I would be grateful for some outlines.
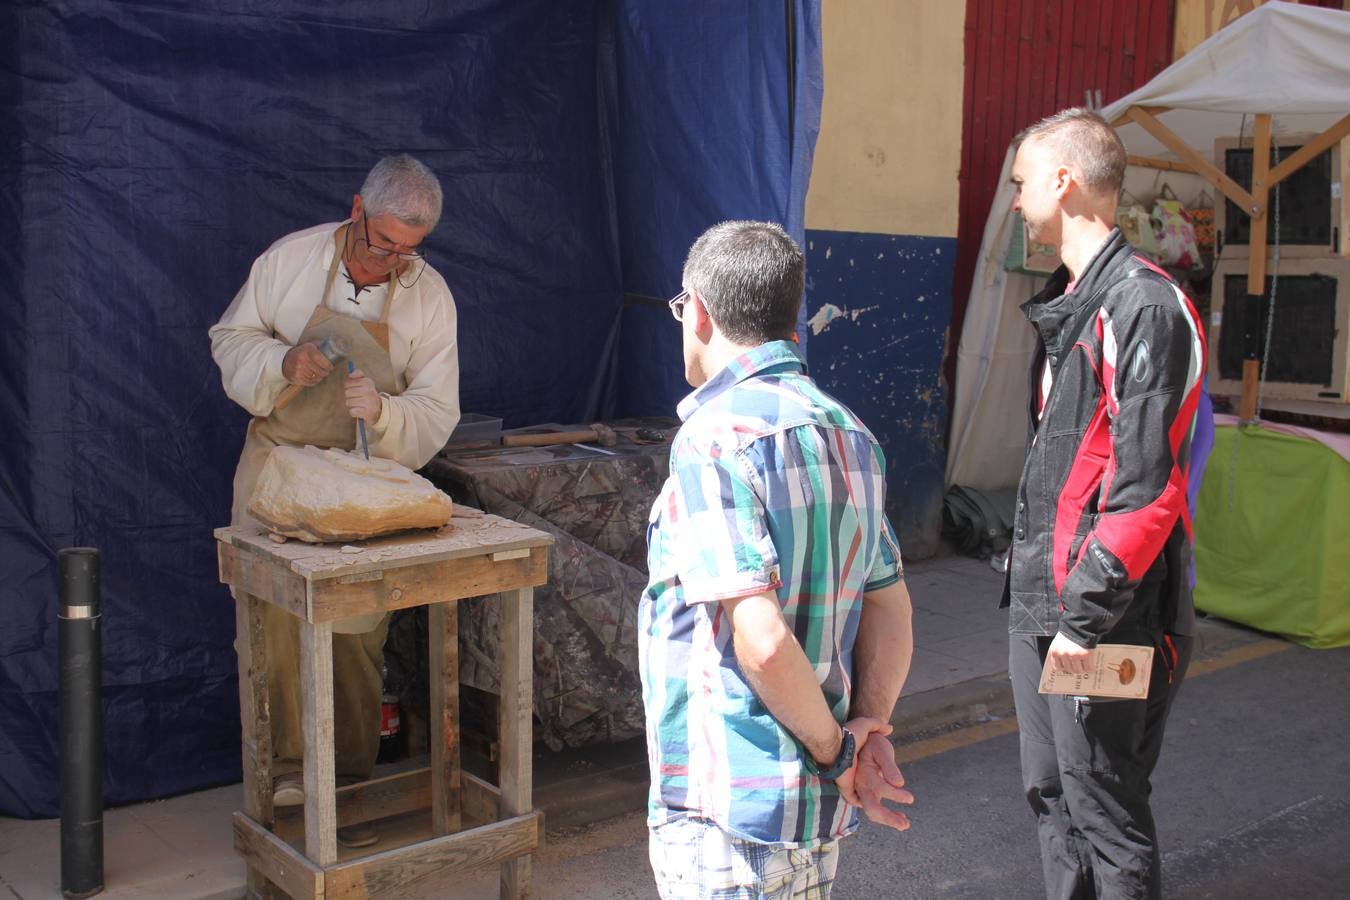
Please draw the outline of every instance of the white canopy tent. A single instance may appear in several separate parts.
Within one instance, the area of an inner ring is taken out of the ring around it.
[[[1350,13],[1271,1],[1223,29],[1167,68],[1145,86],[1105,108],[1102,114],[1117,127],[1132,162],[1125,187],[1154,180],[1156,170],[1165,170],[1169,183],[1185,198],[1206,179],[1245,208],[1254,209],[1252,247],[1263,246],[1266,192],[1273,183],[1350,132]],[[955,396],[946,482],[987,489],[1016,486],[1025,454],[1028,367],[1034,350],[1034,334],[1017,307],[1037,291],[1043,279],[1004,270],[1012,224],[1010,176],[1013,154],[1011,146],[1005,156],[998,189],[987,221],[958,352]],[[1216,139],[1244,134],[1260,143],[1266,126],[1272,135],[1322,135],[1324,139],[1273,168],[1262,189],[1245,192],[1222,175],[1210,162]],[[1261,260],[1252,284],[1264,284],[1264,253],[1252,253]]]

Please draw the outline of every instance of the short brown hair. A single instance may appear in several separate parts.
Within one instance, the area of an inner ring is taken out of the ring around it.
[[[691,247],[683,271],[684,285],[702,296],[713,320],[727,337],[736,343],[751,346],[774,340],[789,339],[793,334],[803,296],[805,259],[799,247],[778,223],[740,220],[723,222],[706,230]]]
[[[1122,187],[1127,160],[1124,146],[1116,132],[1102,116],[1087,108],[1073,106],[1043,119],[1024,130],[1014,139],[1017,147],[1030,138],[1051,142],[1069,164],[1077,169],[1084,186],[1095,193],[1110,196],[1118,195]]]

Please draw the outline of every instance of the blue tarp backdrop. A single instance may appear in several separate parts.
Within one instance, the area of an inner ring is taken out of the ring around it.
[[[690,15],[690,5],[659,0],[626,0],[616,23],[620,122],[617,155],[623,284],[628,300],[624,311],[619,404],[626,415],[671,414],[677,401],[690,391],[683,377],[680,334],[663,301],[679,292],[683,260],[691,244],[708,226],[724,219],[760,219],[780,222],[804,247],[804,203],[818,128],[823,90],[819,0],[798,1],[787,14],[781,3],[703,4],[717,15]]]
[[[283,233],[343,217],[369,166],[387,152],[410,151],[439,173],[445,189],[445,217],[426,245],[459,305],[462,408],[521,423],[587,420],[621,411],[670,413],[681,394],[678,333],[665,310],[624,304],[624,295],[675,292],[685,248],[703,228],[731,216],[778,219],[801,237],[803,202],[820,105],[819,0],[740,5],[623,0],[455,0],[442,3],[260,0],[223,6],[176,0],[133,4],[89,1],[9,4],[0,13],[0,91],[9,125],[0,135],[0,424],[0,813],[28,817],[58,813],[55,557],[61,547],[87,545],[102,549],[106,802],[114,805],[232,781],[240,775],[233,605],[217,579],[212,529],[228,520],[231,480],[247,417],[223,395],[205,334],[231,300],[255,256]]]

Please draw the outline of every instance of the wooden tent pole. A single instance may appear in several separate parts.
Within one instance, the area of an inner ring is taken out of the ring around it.
[[[1146,107],[1134,106],[1128,112],[1130,118],[1185,162],[1243,210],[1254,217],[1260,210],[1254,197],[1240,186],[1224,172],[1190,146],[1179,136],[1164,125]]]
[[[1271,114],[1258,114],[1255,118],[1253,146],[1252,188],[1255,210],[1251,217],[1248,283],[1248,315],[1244,317],[1247,327],[1244,336],[1245,357],[1243,363],[1239,418],[1243,422],[1255,420],[1257,412],[1257,398],[1261,361],[1261,299],[1265,293],[1268,224],[1267,205],[1269,188],[1271,133]]]
[[[1167,107],[1132,106],[1110,123],[1117,129],[1126,124],[1136,123],[1179,158],[1179,163],[1142,156],[1128,156],[1129,164],[1196,172],[1251,217],[1248,298],[1251,314],[1246,316],[1247,328],[1244,334],[1244,355],[1239,413],[1240,422],[1255,420],[1263,341],[1260,315],[1260,300],[1265,294],[1269,223],[1267,208],[1271,190],[1280,182],[1334,144],[1350,136],[1350,115],[1345,116],[1274,168],[1270,166],[1272,119],[1271,114],[1257,114],[1255,118],[1252,181],[1250,193],[1159,121],[1157,116],[1168,111]],[[1350,202],[1343,205],[1343,229],[1350,229]],[[1342,157],[1342,168],[1350,179],[1350,152]],[[1350,239],[1343,237],[1341,253],[1350,255]]]
[[[1130,165],[1160,170],[1184,172],[1192,174],[1199,174],[1193,165],[1182,162],[1137,155],[1127,155],[1127,164]]]
[[[1347,115],[1317,136],[1272,169],[1267,180],[1267,188],[1272,189],[1283,180],[1335,144],[1350,135],[1350,115]]]

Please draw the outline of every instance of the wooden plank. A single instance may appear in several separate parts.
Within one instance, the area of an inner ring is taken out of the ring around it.
[[[1260,211],[1256,200],[1230,177],[1155,118],[1149,107],[1133,106],[1127,113],[1130,117],[1182,160],[1193,166],[1197,172],[1251,216]]]
[[[274,564],[269,559],[259,556],[250,549],[221,541],[217,543],[219,580],[235,589],[251,595],[286,610],[303,619],[307,614],[307,593],[305,580],[298,575]]]
[[[501,753],[500,768],[501,816],[517,816],[526,813],[532,809],[532,766],[533,720],[532,716],[533,672],[533,589],[527,587],[501,594],[501,661],[498,730]],[[522,857],[503,863],[501,869],[500,896],[504,898],[529,897],[531,871],[529,857]]]
[[[553,542],[552,535],[491,514],[468,518],[454,518],[450,524],[436,532],[420,532],[383,537],[345,544],[314,544],[293,540],[278,544],[257,529],[217,528],[216,535],[220,541],[252,552],[310,580],[389,569],[439,560],[469,557],[521,547],[547,546]],[[343,546],[356,549],[343,553]]]
[[[235,602],[236,618],[236,645],[240,697],[241,747],[243,779],[243,812],[248,818],[265,826],[273,822],[270,712],[266,674],[266,654],[263,623],[264,604],[255,596],[240,592]],[[249,895],[264,896],[267,891],[267,879],[261,868],[250,864],[247,868],[247,887]]]
[[[317,622],[327,622],[371,612],[385,612],[403,608],[488,595],[523,586],[541,585],[547,581],[547,547],[534,547],[527,558],[493,562],[486,554],[471,558],[443,559],[416,566],[387,570],[380,581],[343,584],[337,578],[315,581],[310,584],[311,619]]]
[[[250,868],[258,870],[293,898],[319,898],[323,896],[324,872],[290,846],[242,813],[236,811],[233,815],[234,848],[243,856]]]
[[[324,900],[350,900],[354,898],[397,896],[405,885],[434,874],[461,871],[493,864],[534,851],[539,847],[542,831],[542,816],[532,812],[496,823],[456,834],[439,837],[403,848],[388,850],[325,869]]]
[[[336,792],[336,821],[339,828],[358,823],[430,809],[431,805],[431,791],[430,768],[419,769],[338,788]],[[276,811],[275,831],[287,841],[304,837],[303,809],[299,807],[283,807]]]
[[[1347,115],[1325,131],[1306,143],[1297,151],[1270,170],[1266,180],[1267,189],[1271,189],[1320,154],[1350,135],[1350,115]]]
[[[389,546],[377,540],[347,545],[362,547],[359,553],[342,555],[340,549],[296,560],[292,568],[312,581],[338,575],[350,575],[363,572],[397,570],[400,566],[419,565],[436,561],[466,559],[505,550],[545,546],[552,543],[552,536],[520,526],[508,529],[504,527],[478,529],[469,533],[455,535],[456,540],[439,543],[419,542]]]
[[[1266,276],[1268,217],[1266,208],[1268,204],[1272,121],[1270,114],[1258,114],[1255,118],[1252,152],[1252,192],[1259,208],[1253,213],[1251,222],[1248,269],[1248,295],[1244,302],[1259,309],[1260,298],[1264,293],[1264,284]],[[1239,417],[1242,422],[1256,419],[1259,384],[1260,358],[1249,355],[1243,362],[1242,390],[1239,401]],[[1257,331],[1257,347],[1261,348],[1259,324],[1252,324]],[[1259,314],[1248,318],[1250,322],[1259,323]]]
[[[461,771],[463,813],[464,817],[474,822],[496,822],[501,816],[500,789],[470,773]]]
[[[1118,128],[1133,121],[1137,121],[1133,114],[1135,110],[1139,110],[1151,116],[1155,117],[1170,111],[1171,107],[1155,106],[1132,106],[1110,123],[1113,128]]]
[[[432,828],[435,835],[443,835],[459,831],[461,827],[459,696],[459,665],[457,623],[458,605],[452,602],[432,604],[428,609],[428,642],[430,689],[432,784]]]
[[[1239,407],[1239,422],[1250,422],[1256,418],[1256,404],[1259,376],[1260,360],[1252,359],[1247,359],[1243,361],[1241,393]]]
[[[1139,155],[1127,155],[1127,164],[1166,171],[1174,171],[1198,174],[1194,166],[1181,162]]]
[[[337,860],[334,756],[332,624],[299,622],[302,719],[304,744],[305,840],[306,856],[321,867],[330,865]]]
[[[1338,251],[1342,257],[1350,257],[1350,197],[1346,197],[1346,192],[1350,190],[1350,137],[1341,142],[1339,157],[1340,165],[1340,174],[1339,181],[1342,186],[1339,245]],[[1350,400],[1350,367],[1348,367],[1346,392],[1342,394],[1344,399]]]
[[[1248,294],[1254,296],[1263,295],[1266,273],[1267,241],[1269,217],[1268,213],[1270,158],[1272,122],[1270,114],[1258,114],[1255,118],[1252,152],[1252,195],[1260,211],[1251,215]]]

